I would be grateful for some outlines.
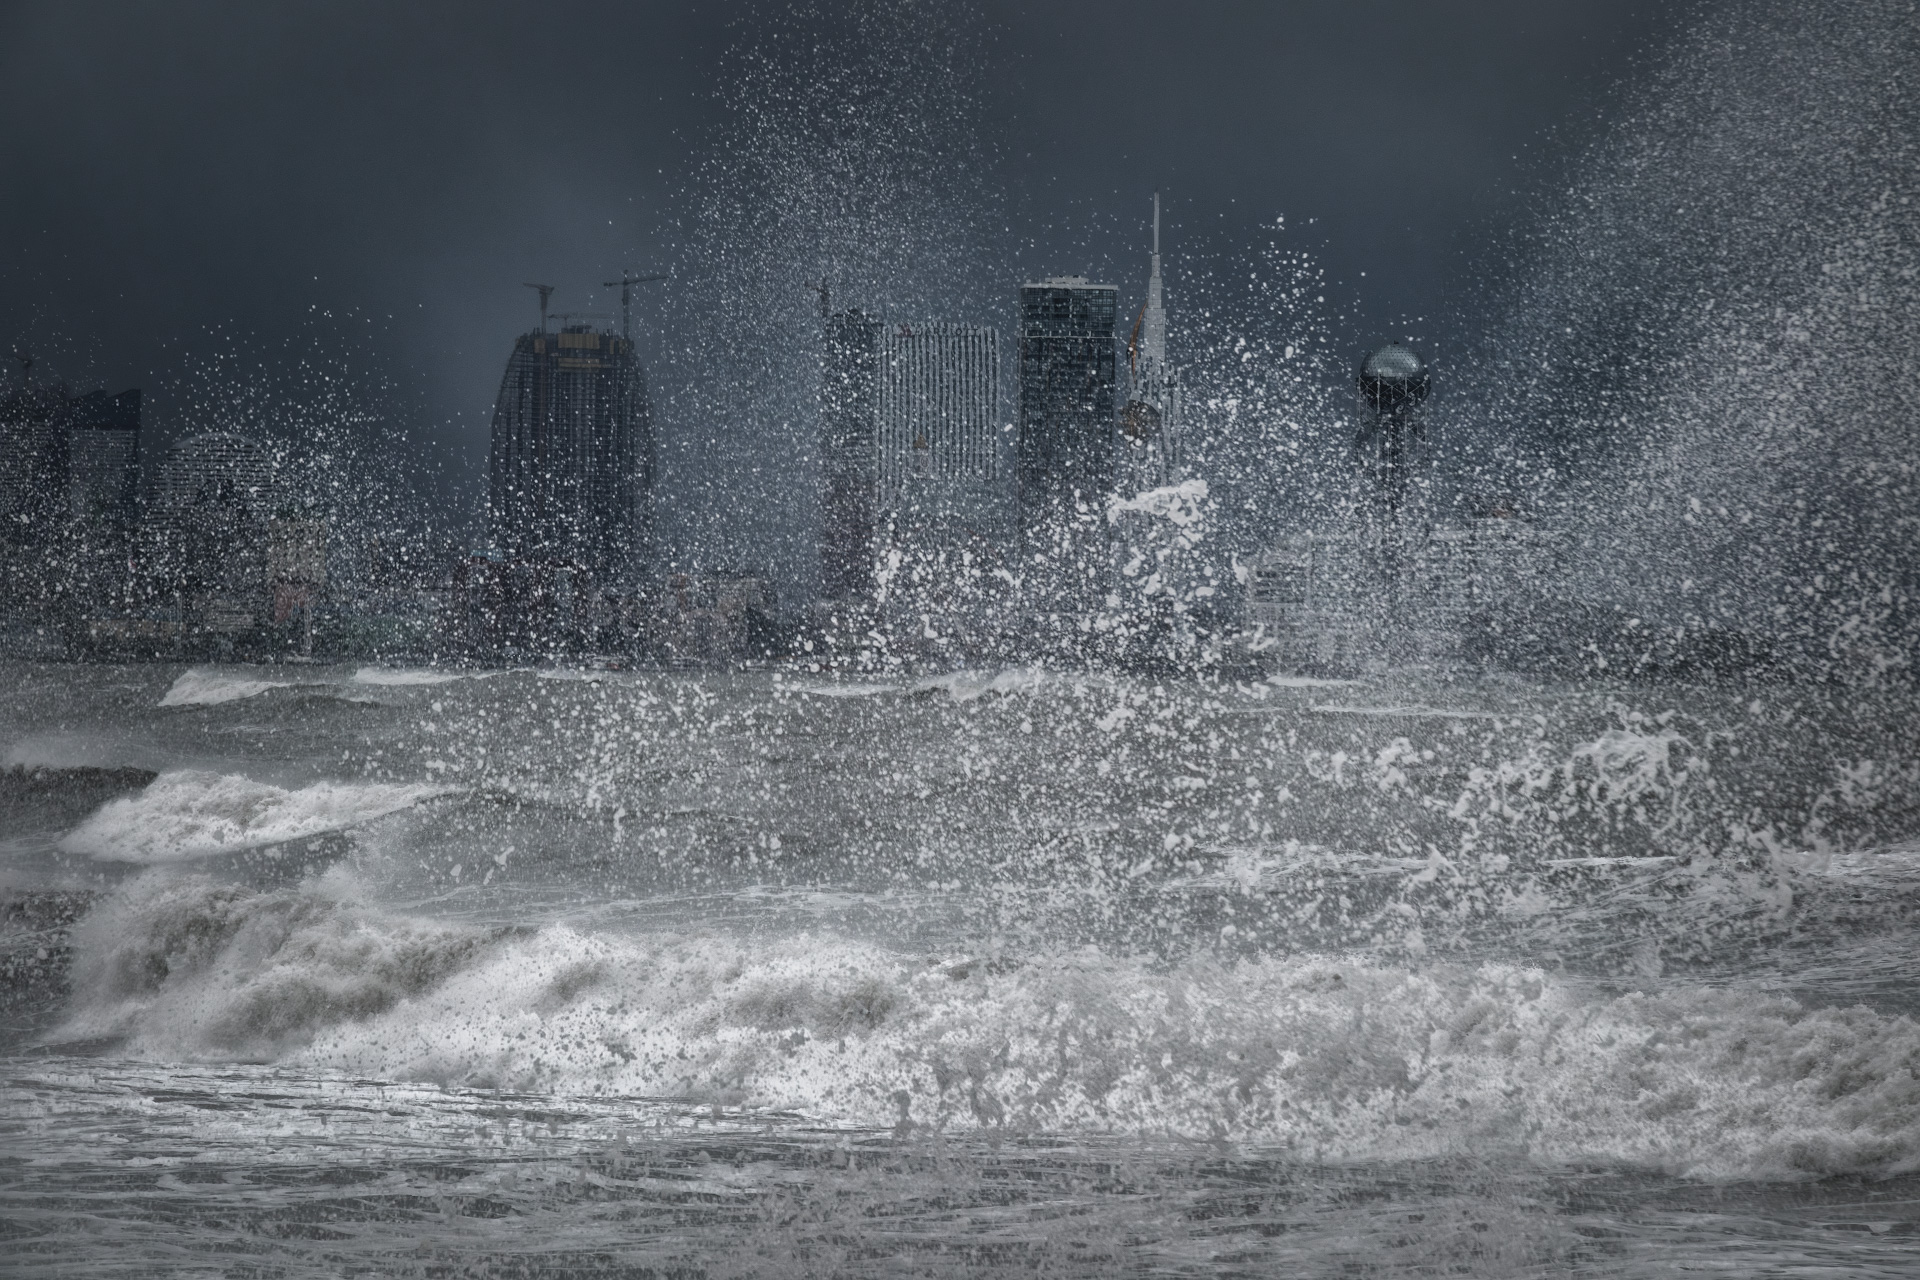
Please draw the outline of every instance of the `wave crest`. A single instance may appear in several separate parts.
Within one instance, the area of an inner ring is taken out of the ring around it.
[[[238,776],[182,769],[161,774],[137,794],[109,801],[59,841],[59,849],[105,861],[156,863],[188,860],[307,839],[371,821],[446,792],[445,788],[421,784],[356,783],[323,781],[292,790]]]

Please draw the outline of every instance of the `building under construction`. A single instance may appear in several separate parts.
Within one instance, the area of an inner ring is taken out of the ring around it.
[[[563,325],[557,334],[547,332],[543,314],[542,327],[517,339],[502,380],[492,424],[490,458],[490,530],[494,547],[509,560],[543,563],[586,574],[608,587],[637,583],[645,573],[652,540],[651,500],[655,455],[646,377],[629,338],[580,324]]]

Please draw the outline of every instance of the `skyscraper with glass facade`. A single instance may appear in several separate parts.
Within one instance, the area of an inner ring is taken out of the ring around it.
[[[829,599],[858,599],[873,594],[875,560],[893,549],[912,553],[956,526],[990,521],[1001,470],[998,440],[999,396],[998,334],[991,328],[942,323],[886,324],[855,310],[827,317],[821,403],[822,452],[825,475],[821,545],[824,595]]]
[[[1115,479],[1116,316],[1117,288],[1076,277],[1055,277],[1021,288],[1019,363],[1020,405],[1016,449],[1019,499],[1023,517],[1030,523],[1048,509],[1076,500],[1097,504],[1109,494]]]

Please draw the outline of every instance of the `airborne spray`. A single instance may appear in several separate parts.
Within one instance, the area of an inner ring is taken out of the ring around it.
[[[1916,11],[1898,0],[1856,0],[1818,10],[1733,8],[1705,23],[1650,80],[1618,127],[1580,159],[1565,205],[1542,218],[1459,420],[1465,489],[1523,494],[1572,535],[1562,596],[1511,629],[1541,638],[1501,656],[1625,675],[1777,670],[1782,676],[1874,678],[1906,665],[1915,646],[1920,530],[1913,517],[1920,396],[1904,365],[1920,342],[1920,215],[1911,192],[1920,124]]]
[[[890,321],[995,321],[1004,292],[988,231],[1000,203],[992,186],[994,150],[979,132],[977,91],[987,49],[983,25],[967,7],[905,2],[860,4],[834,14],[803,8],[754,15],[727,61],[719,94],[727,112],[690,181],[686,250],[673,288],[669,329],[684,337],[666,357],[676,392],[666,410],[661,491],[674,495],[664,512],[677,563],[689,568],[772,572],[804,601],[819,579],[816,535],[821,478],[817,426],[823,342],[822,288],[832,308],[856,308]]]
[[[1389,346],[1366,366],[1327,340],[1326,283],[1284,226],[1245,248],[1162,237],[1167,368],[1112,387],[1137,473],[1063,521],[1108,594],[1040,637],[1030,530],[996,563],[888,561],[873,574],[873,668],[812,656],[682,671],[558,654],[533,666],[10,664],[0,779],[0,1128],[29,1178],[7,1180],[10,1263],[51,1274],[127,1271],[149,1256],[208,1272],[921,1276],[1775,1274],[1796,1264],[1873,1277],[1915,1274],[1920,1052],[1920,731],[1892,653],[1914,548],[1904,479],[1913,393],[1894,376],[1912,341],[1911,7],[1860,0],[1844,30],[1732,8],[1687,44],[1541,227],[1485,359],[1424,368]],[[839,327],[849,368],[1000,328],[1006,391],[1021,285],[1102,301],[1067,338],[1125,337],[1150,266],[1145,189],[1131,258],[1060,231],[1037,267],[997,240],[992,151],[975,130],[976,17],[901,4],[759,17],[728,64],[726,123],[687,190],[690,223],[674,270],[662,500],[683,569],[772,576],[804,617],[820,528],[824,331]],[[1229,669],[1207,610],[1242,588],[1286,618],[1288,557],[1400,537],[1346,588],[1373,609],[1339,665]],[[1479,519],[1560,532],[1573,570],[1496,583],[1478,652],[1428,662],[1397,612],[1450,530]],[[317,375],[310,398],[223,363],[205,379],[207,427],[288,432],[377,460],[366,400]],[[942,624],[893,607],[927,570],[1002,584],[1007,648],[936,671]],[[1709,624],[1767,637],[1771,663],[1706,681],[1680,659]],[[327,493],[344,529],[359,500],[350,469]],[[1175,403],[1178,449],[1147,450]],[[1878,583],[1884,623],[1852,605]]]
[[[1279,530],[1350,520],[1348,462],[1338,445],[1340,396],[1328,394],[1324,282],[1277,222],[1264,250],[1170,243],[1173,285],[1166,355],[1181,379],[1179,465],[1154,476],[1183,491],[1139,504],[1144,478],[1086,493],[1062,528],[1019,529],[1016,490],[1021,266],[996,177],[997,143],[983,130],[980,92],[994,37],[980,13],[907,1],[827,15],[803,9],[757,21],[729,56],[720,97],[728,112],[690,181],[686,248],[670,293],[677,344],[668,352],[660,492],[674,569],[766,577],[776,584],[788,628],[829,648],[857,668],[1028,660],[1189,668],[1237,628],[1246,567]],[[921,329],[995,331],[998,436],[989,468],[997,493],[944,517],[951,536],[888,552],[913,510],[869,513],[875,542],[864,605],[846,617],[807,608],[844,595],[836,571],[821,576],[821,542],[841,516],[820,504],[830,485],[822,379],[851,323],[898,365]],[[1126,297],[1145,287],[1151,241],[1144,238],[1113,272]],[[1116,401],[1132,393],[1123,355]],[[1101,428],[1126,452],[1118,420]]]

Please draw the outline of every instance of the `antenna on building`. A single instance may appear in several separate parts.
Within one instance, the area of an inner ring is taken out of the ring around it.
[[[631,286],[635,284],[665,280],[670,278],[664,274],[634,276],[623,270],[619,281],[604,282],[603,287],[612,288],[617,284],[621,289],[621,332],[624,339],[631,342],[630,310],[631,300]]]
[[[523,286],[538,291],[541,318],[539,332],[545,334],[547,327],[547,316],[549,299],[556,286],[546,284],[527,283]]]
[[[1159,243],[1160,235],[1160,194],[1156,191],[1153,198],[1154,209],[1153,220],[1153,254],[1157,257],[1160,251]]]

